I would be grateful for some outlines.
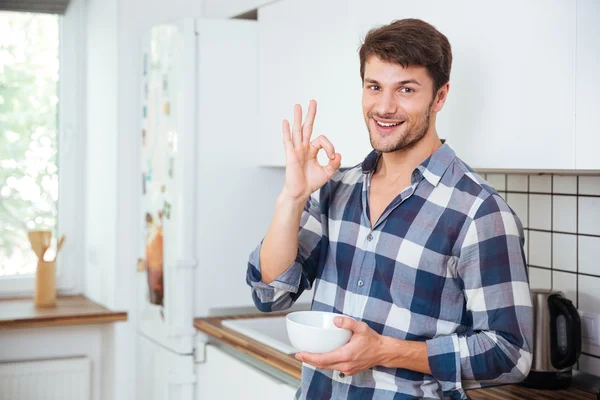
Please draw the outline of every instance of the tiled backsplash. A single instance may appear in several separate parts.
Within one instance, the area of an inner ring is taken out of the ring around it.
[[[600,314],[600,176],[576,175],[571,176],[550,174],[481,174],[500,194],[520,218],[525,230],[525,249],[528,263],[531,288],[544,288],[560,290],[582,311]],[[584,343],[578,367],[584,371],[600,376],[600,347]]]

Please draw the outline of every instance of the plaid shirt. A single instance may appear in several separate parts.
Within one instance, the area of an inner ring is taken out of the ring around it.
[[[260,244],[250,255],[247,277],[256,306],[264,312],[288,309],[303,291],[315,287],[312,309],[343,314],[365,322],[379,334],[400,339],[426,342],[431,375],[409,370],[377,366],[352,376],[345,376],[338,371],[320,370],[303,363],[302,384],[295,398],[308,399],[467,399],[464,389],[523,380],[528,373],[531,362],[533,315],[523,246],[524,236],[520,220],[492,187],[456,156],[448,144],[444,144],[412,172],[410,184],[388,206],[372,228],[369,216],[369,187],[380,154],[372,151],[360,165],[343,172],[338,171],[319,191],[319,201],[312,197],[307,201],[301,219],[298,254],[294,263],[268,286],[262,282],[259,262]]]

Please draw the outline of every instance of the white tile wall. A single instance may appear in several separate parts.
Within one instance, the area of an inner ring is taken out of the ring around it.
[[[579,176],[579,194],[592,195],[596,195],[600,196],[600,176]]]
[[[528,261],[529,265],[533,265],[541,267],[551,268],[552,264],[552,236],[551,232],[529,231],[529,256]]]
[[[553,218],[553,223],[552,230],[557,231],[575,233],[577,232],[577,198],[574,196],[569,196],[555,195],[553,198],[552,212]]]
[[[504,174],[487,174],[486,181],[493,187],[498,191],[505,191],[506,189],[506,175]]]
[[[521,221],[524,228],[528,228],[528,195],[525,193],[506,193],[506,200],[509,205],[515,212]]]
[[[517,191],[528,192],[528,175],[514,175],[510,174],[512,175],[507,175],[507,191]]]
[[[577,272],[577,236],[572,234],[552,233],[552,265],[553,269],[563,270],[564,271]]]
[[[560,290],[577,305],[580,310],[600,314],[600,176],[588,176],[541,174],[495,174],[485,177],[493,186],[506,193],[507,203],[519,217],[525,228],[526,250],[529,271],[530,287]],[[600,347],[583,344],[579,366],[580,370],[600,376]]]
[[[578,293],[579,291],[578,300],[578,305],[580,310],[595,313],[600,313],[600,277],[595,277],[583,275],[578,275]]]
[[[545,269],[533,267],[529,267],[530,289],[551,289],[552,285],[552,275],[550,269]]]
[[[569,298],[577,307],[577,275],[572,273],[563,272],[557,271],[552,271],[552,289],[562,291],[568,299]]]
[[[553,175],[553,193],[568,194],[577,194],[577,176],[567,176]]]
[[[600,236],[600,197],[579,197],[579,219],[579,233],[591,234]]]
[[[578,256],[579,268],[579,272],[600,276],[600,237],[584,236],[579,236]]]
[[[552,219],[551,221],[552,214],[552,195],[537,195],[529,194],[529,227],[535,229],[551,230]]]
[[[529,178],[529,192],[535,192],[552,193],[552,175],[531,175]]]

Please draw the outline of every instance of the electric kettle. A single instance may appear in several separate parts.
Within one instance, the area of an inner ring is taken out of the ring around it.
[[[579,313],[571,301],[563,296],[563,292],[547,290],[531,290],[531,295],[534,313],[534,329],[533,358],[530,372],[522,384],[529,387],[541,389],[562,389],[567,387],[571,384],[572,367],[578,360],[581,350],[581,323]]]

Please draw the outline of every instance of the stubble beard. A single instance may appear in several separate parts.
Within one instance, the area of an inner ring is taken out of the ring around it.
[[[428,107],[422,120],[419,124],[404,134],[394,143],[390,143],[386,145],[376,143],[375,138],[379,136],[378,132],[373,132],[369,124],[370,119],[374,121],[373,116],[381,116],[369,112],[367,115],[368,118],[367,123],[367,127],[369,131],[370,141],[371,145],[375,151],[382,153],[388,153],[413,147],[423,139],[429,130],[430,122],[430,118],[433,102]],[[393,118],[386,117],[389,119],[395,119]]]

